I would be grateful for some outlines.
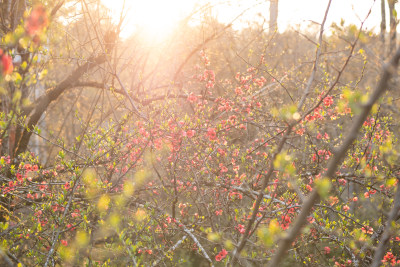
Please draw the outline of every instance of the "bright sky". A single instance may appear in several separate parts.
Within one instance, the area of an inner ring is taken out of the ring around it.
[[[161,39],[167,35],[177,23],[181,19],[187,16],[193,9],[197,5],[203,5],[210,2],[215,8],[213,13],[221,22],[229,22],[244,10],[249,7],[254,7],[245,13],[242,21],[237,21],[234,25],[235,28],[242,28],[245,24],[243,20],[261,19],[258,13],[268,21],[269,17],[269,1],[267,0],[198,0],[126,0],[125,9],[127,12],[127,17],[122,35],[126,37],[137,28],[141,27],[149,36],[157,39]],[[329,0],[279,0],[279,11],[278,20],[279,30],[281,31],[289,27],[297,28],[297,25],[301,25],[304,30],[311,20],[321,23]],[[346,24],[353,23],[359,26],[361,19],[363,21],[372,6],[372,12],[365,24],[366,28],[369,29],[375,28],[378,32],[380,21],[380,0],[332,0],[332,4],[329,13],[326,25],[329,26],[333,21],[338,22],[343,18]],[[114,17],[119,17],[122,8],[123,0],[102,0],[105,5],[111,9]]]

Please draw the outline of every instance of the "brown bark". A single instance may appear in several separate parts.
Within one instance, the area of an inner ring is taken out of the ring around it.
[[[26,150],[31,136],[33,128],[36,126],[39,120],[48,107],[50,103],[58,99],[58,98],[63,92],[72,87],[78,82],[81,77],[94,67],[105,62],[107,56],[103,55],[95,57],[91,58],[83,65],[77,68],[65,79],[55,87],[46,91],[46,93],[38,99],[27,120],[26,127],[23,131],[20,137],[18,137],[19,140],[16,148],[15,149],[15,155],[18,155]]]
[[[397,2],[397,0],[388,0],[389,11],[390,25],[390,31],[389,46],[389,50],[388,52],[390,56],[395,50],[397,46],[396,42],[397,40],[397,24],[398,24],[396,16],[395,5]]]
[[[11,11],[11,17],[10,26],[13,31],[18,25],[23,17],[23,15],[26,9],[26,0],[16,0],[18,1],[13,1],[13,3]]]
[[[278,0],[270,0],[270,15],[269,28],[269,32],[272,33],[278,30],[277,17],[278,19]]]
[[[381,17],[380,32],[380,36],[382,48],[381,53],[381,58],[382,60],[385,55],[385,44],[386,26],[386,8],[385,4],[386,2],[385,0],[381,0]]]

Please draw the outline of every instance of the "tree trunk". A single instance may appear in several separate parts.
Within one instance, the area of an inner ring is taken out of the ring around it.
[[[385,4],[386,2],[385,0],[381,0],[381,19],[380,30],[381,48],[381,59],[383,60],[385,56],[385,44],[386,26],[386,8]]]
[[[390,33],[389,46],[389,50],[388,52],[390,56],[395,50],[397,45],[396,46],[397,34],[397,30],[396,30],[398,22],[397,23],[397,18],[395,9],[395,5],[397,1],[398,0],[388,0],[388,3],[390,15]]]
[[[278,19],[278,1],[280,0],[270,0],[270,15],[269,28],[269,32],[272,33],[278,30],[277,17]]]

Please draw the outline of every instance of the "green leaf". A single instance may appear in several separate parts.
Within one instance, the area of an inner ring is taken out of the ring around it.
[[[315,181],[316,188],[318,192],[318,193],[321,197],[322,198],[326,198],[328,195],[332,185],[329,178],[323,178]]]

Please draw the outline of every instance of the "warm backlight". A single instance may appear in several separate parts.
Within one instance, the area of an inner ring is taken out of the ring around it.
[[[137,29],[147,37],[153,39],[160,40],[166,37],[170,33],[180,20],[189,15],[193,8],[195,1],[191,0],[124,0],[101,0],[105,6],[109,9],[113,18],[114,22],[118,23],[121,13],[126,14],[123,26],[121,37],[127,37]]]
[[[118,23],[122,11],[126,16],[123,26],[121,37],[126,38],[137,30],[140,30],[142,37],[146,37],[155,40],[161,41],[172,31],[179,21],[187,17],[198,7],[209,5],[212,9],[211,15],[215,16],[221,23],[233,23],[233,28],[240,29],[247,27],[249,22],[269,20],[269,0],[124,0],[101,0],[104,5],[110,10],[114,23]],[[305,29],[312,25],[317,25],[321,22],[327,6],[328,0],[279,0],[279,4],[278,27],[280,32],[289,29]],[[339,23],[343,17],[347,25],[352,23],[360,26],[360,21],[364,19],[372,7],[372,12],[364,25],[368,29],[374,28],[379,30],[380,16],[379,6],[374,8],[377,1],[371,0],[334,0],[332,3],[328,16],[326,27],[330,26],[333,21]],[[241,13],[241,19],[233,20]],[[263,26],[267,27],[268,23]],[[262,19],[258,16],[261,15]]]

